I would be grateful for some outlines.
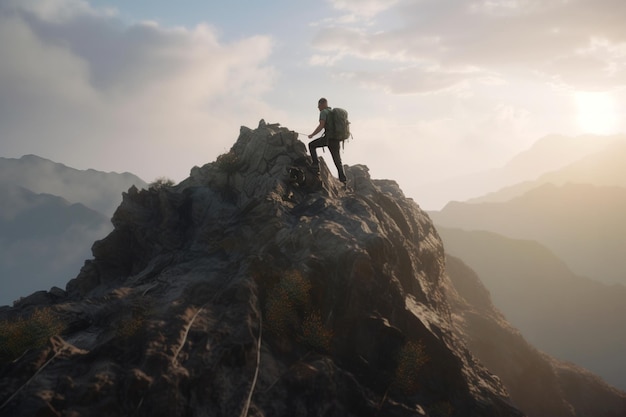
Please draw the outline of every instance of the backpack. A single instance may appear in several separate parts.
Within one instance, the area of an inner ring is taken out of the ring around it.
[[[350,123],[348,120],[348,113],[345,109],[334,107],[332,111],[334,122],[335,136],[337,140],[342,141],[349,139],[351,135],[349,127]]]

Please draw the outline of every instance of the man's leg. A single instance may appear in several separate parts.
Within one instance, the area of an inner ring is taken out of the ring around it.
[[[318,165],[319,163],[316,149],[320,147],[326,146],[326,138],[323,136],[321,137],[310,142],[309,142],[308,146],[310,154],[311,154],[313,165]]]
[[[339,178],[341,182],[346,182],[346,177],[344,173],[343,166],[340,153],[340,141],[330,139],[328,142],[328,147],[332,156],[334,162],[337,169]]]

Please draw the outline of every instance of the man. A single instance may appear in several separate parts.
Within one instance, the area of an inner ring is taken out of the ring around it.
[[[320,112],[319,120],[319,124],[312,134],[308,135],[309,140],[324,129],[324,134],[319,138],[312,141],[308,144],[314,167],[319,169],[318,164],[317,148],[321,147],[328,146],[335,165],[338,171],[339,180],[344,183],[346,182],[346,177],[344,173],[340,152],[340,141],[334,137],[334,123],[331,106],[329,108],[326,98],[320,98],[318,102],[318,108]]]

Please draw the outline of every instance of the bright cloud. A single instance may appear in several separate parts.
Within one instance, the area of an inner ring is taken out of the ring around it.
[[[325,54],[376,61],[427,63],[440,68],[444,77],[462,67],[471,67],[498,74],[525,72],[527,77],[542,76],[545,82],[558,80],[573,88],[610,88],[626,85],[624,73],[626,58],[623,52],[626,44],[626,28],[622,20],[626,13],[626,2],[615,0],[542,1],[534,0],[485,0],[470,2],[460,2],[456,0],[405,0],[379,10],[374,7],[366,19],[376,19],[375,14],[384,10],[387,24],[391,13],[395,15],[394,23],[382,31],[378,25],[359,25],[323,28],[314,41],[314,46]],[[357,2],[335,2],[346,7]],[[397,91],[396,87],[387,86],[386,90]],[[435,82],[432,88],[440,88]],[[335,62],[331,57],[326,62]]]
[[[393,7],[399,0],[328,0],[329,3],[336,9],[349,12],[356,16],[371,17]]]
[[[478,79],[484,76],[484,74],[478,73],[471,74],[472,71],[442,71],[436,68],[425,68],[416,66],[393,69],[387,72],[373,72],[359,71],[344,75],[356,80],[362,85],[367,88],[380,88],[392,94],[406,94],[438,92],[451,89],[455,87],[459,87],[473,79]]]
[[[152,168],[153,176],[166,175],[184,178],[191,166],[207,163],[207,159],[228,149],[242,121],[258,122],[258,113],[269,108],[259,99],[272,85],[276,71],[266,63],[273,47],[273,41],[267,36],[252,36],[227,44],[221,43],[214,29],[208,25],[200,25],[192,29],[162,27],[155,23],[144,22],[126,26],[109,13],[96,13],[83,2],[56,0],[39,5],[35,2],[10,2],[0,7],[0,107],[0,124],[3,136],[13,139],[4,151],[16,155],[35,153],[81,167],[102,168],[99,159],[112,159],[120,164],[108,169],[129,170],[145,161],[135,159],[138,154],[146,155],[151,161],[187,160],[185,172],[169,173]],[[67,146],[92,150],[91,155],[72,161],[67,155]]]

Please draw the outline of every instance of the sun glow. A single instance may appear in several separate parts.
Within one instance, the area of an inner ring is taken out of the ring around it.
[[[617,107],[615,101],[610,93],[598,92],[579,92],[575,94],[575,99],[577,107],[577,118],[579,126],[587,133],[598,134],[608,134],[615,133],[619,127],[619,121]]]

